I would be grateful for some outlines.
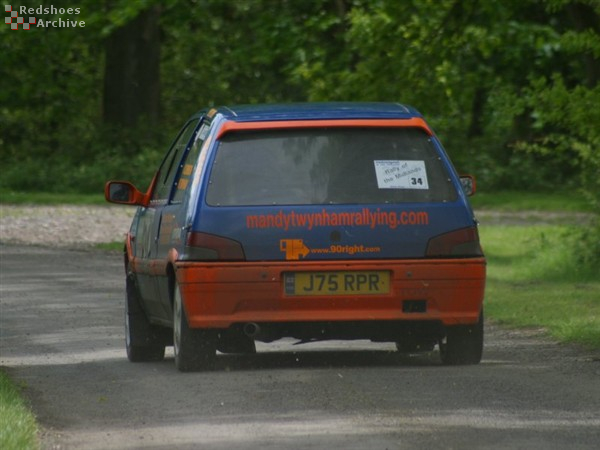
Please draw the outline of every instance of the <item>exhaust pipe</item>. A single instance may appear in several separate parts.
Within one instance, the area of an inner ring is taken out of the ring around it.
[[[260,327],[257,323],[251,322],[244,324],[243,330],[244,334],[249,337],[254,339],[254,338],[258,337],[261,331]]]

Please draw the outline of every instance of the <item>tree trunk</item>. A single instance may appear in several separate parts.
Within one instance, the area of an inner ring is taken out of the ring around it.
[[[111,125],[121,128],[135,127],[140,124],[140,120],[145,120],[144,128],[156,125],[159,119],[160,91],[160,83],[159,72],[160,56],[159,21],[160,11],[158,6],[154,6],[142,12],[133,20],[116,30],[108,37],[105,48],[106,56],[103,103],[103,120],[105,124]]]
[[[486,88],[478,87],[475,90],[471,106],[471,114],[469,127],[467,133],[467,137],[471,139],[483,136],[484,134],[484,111],[488,93]]]

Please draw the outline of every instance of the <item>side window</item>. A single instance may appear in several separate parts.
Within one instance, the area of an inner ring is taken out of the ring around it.
[[[179,178],[176,183],[177,189],[173,197],[172,203],[182,203],[185,193],[190,185],[194,166],[197,162],[200,151],[205,140],[208,135],[210,129],[210,125],[206,123],[203,123],[195,138],[190,150],[182,163],[182,169],[179,173]]]
[[[159,170],[156,186],[152,195],[151,203],[167,203],[175,179],[182,156],[196,128],[197,120],[194,120],[187,123],[173,144],[162,164]]]

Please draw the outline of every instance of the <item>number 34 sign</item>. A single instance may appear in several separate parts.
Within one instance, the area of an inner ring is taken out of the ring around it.
[[[375,160],[374,165],[379,189],[429,189],[426,169],[424,161],[388,160]]]

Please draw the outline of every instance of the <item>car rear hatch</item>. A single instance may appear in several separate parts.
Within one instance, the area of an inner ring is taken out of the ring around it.
[[[472,212],[460,190],[460,183],[440,145],[427,129],[415,126],[391,127],[314,127],[240,130],[224,134],[215,144],[208,158],[209,168],[201,190],[197,212],[189,234],[186,252],[190,259],[273,261],[388,259],[452,256],[471,256],[481,252]]]

